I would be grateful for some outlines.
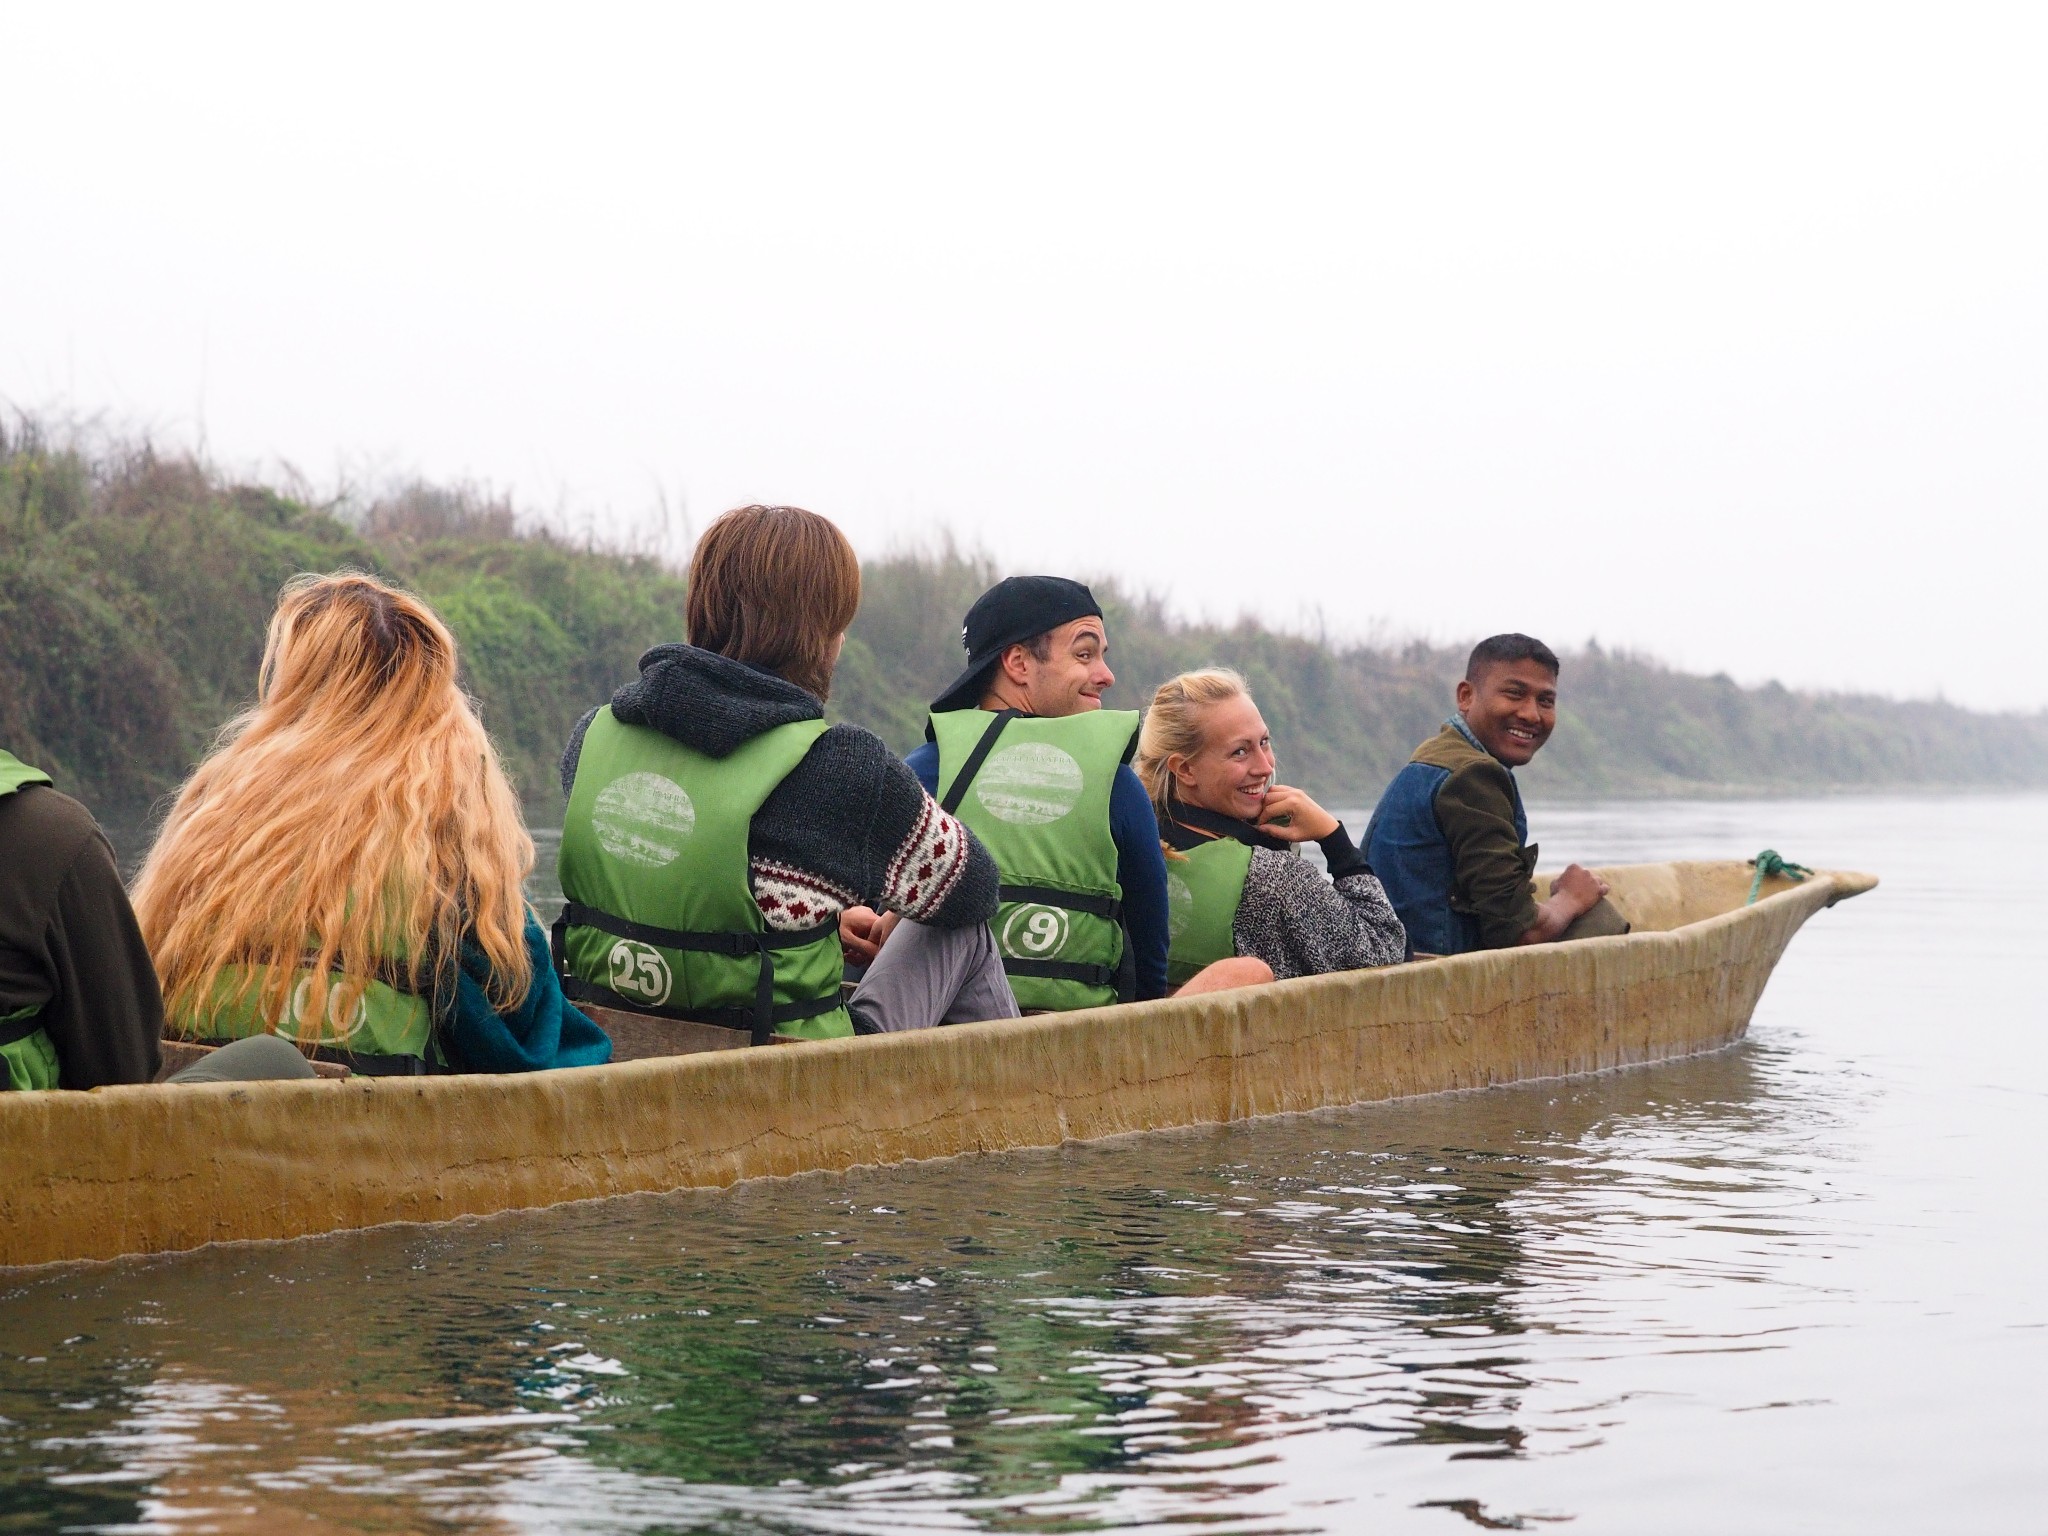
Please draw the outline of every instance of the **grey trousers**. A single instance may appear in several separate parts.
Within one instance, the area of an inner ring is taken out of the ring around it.
[[[318,1075],[297,1046],[272,1034],[248,1036],[223,1046],[164,1080],[182,1084],[310,1078]]]
[[[987,924],[958,929],[939,929],[905,919],[897,925],[847,1003],[858,1034],[906,1031],[981,1020],[1015,1018],[1021,1016]]]

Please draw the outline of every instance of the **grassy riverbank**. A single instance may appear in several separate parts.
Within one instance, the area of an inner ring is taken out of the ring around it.
[[[0,744],[49,769],[63,787],[110,811],[135,809],[174,787],[220,725],[251,696],[264,626],[278,587],[294,572],[355,565],[407,583],[434,603],[463,643],[470,685],[520,787],[537,811],[555,805],[553,760],[574,718],[627,676],[646,645],[680,636],[683,581],[659,562],[517,531],[509,507],[472,492],[416,486],[360,508],[323,508],[269,486],[238,483],[193,460],[134,447],[68,448],[22,425],[0,431]],[[1993,717],[1938,703],[1801,693],[1673,672],[1641,658],[1592,650],[1566,657],[1563,719],[1551,745],[1524,778],[1533,794],[1641,794],[1907,787],[2015,787],[2048,784],[2048,715]],[[1335,803],[1370,804],[1387,777],[1443,716],[1463,652],[1429,647],[1337,648],[1247,623],[1227,628],[1184,625],[1113,580],[1094,581],[1110,615],[1117,705],[1136,708],[1159,679],[1186,666],[1223,662],[1249,675],[1280,747],[1284,773]],[[920,739],[924,703],[958,668],[960,614],[996,573],[984,563],[947,553],[891,556],[867,564],[867,594],[839,671],[831,713],[870,726],[903,751]]]

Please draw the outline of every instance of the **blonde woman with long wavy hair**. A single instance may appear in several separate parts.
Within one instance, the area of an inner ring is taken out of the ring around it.
[[[162,982],[167,1032],[216,1045],[271,1033],[359,1072],[511,1071],[608,1061],[610,1041],[562,998],[543,934],[522,896],[535,851],[492,743],[459,683],[456,641],[421,599],[358,572],[300,576],[285,587],[267,633],[255,705],[225,726],[215,748],[184,785],[134,887],[134,906]]]
[[[1172,937],[1168,979],[1201,981],[1204,967],[1256,961],[1279,979],[1395,963],[1405,958],[1405,933],[1378,881],[1339,820],[1301,790],[1278,782],[1270,733],[1241,675],[1216,667],[1181,674],[1160,685],[1145,716],[1133,765],[1152,799],[1168,858]],[[1328,868],[1328,879],[1296,855],[1300,844],[1318,842]]]

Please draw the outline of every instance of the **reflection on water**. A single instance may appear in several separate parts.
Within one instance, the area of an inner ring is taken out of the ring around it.
[[[1799,859],[1879,868],[1884,891],[1817,919],[1796,944],[1740,1049],[1630,1074],[1016,1154],[586,1205],[543,1213],[14,1276],[0,1292],[0,1529],[271,1530],[294,1518],[360,1530],[689,1531],[1548,1529],[2034,1529],[2048,1325],[2039,1192],[2045,1053],[2030,972],[2047,906],[2031,880],[2048,848],[2048,802],[1984,800],[1539,809],[1538,834],[1558,860],[1781,849]]]

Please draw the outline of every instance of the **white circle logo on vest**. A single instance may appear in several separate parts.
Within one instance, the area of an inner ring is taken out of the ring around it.
[[[608,988],[616,994],[657,1006],[667,1002],[673,986],[672,974],[664,956],[653,947],[636,941],[621,939],[614,944],[607,958]]]
[[[600,846],[606,854],[622,862],[658,870],[675,860],[694,828],[695,814],[691,800],[681,786],[658,774],[643,771],[626,774],[605,787],[597,796],[590,820]]]
[[[998,949],[1009,958],[1042,959],[1056,956],[1064,949],[1069,933],[1069,918],[1065,910],[1041,904],[1019,904],[1003,919],[998,937]]]
[[[293,1039],[305,1039],[304,1029],[310,1022],[315,1026],[313,1038],[318,1042],[337,1042],[351,1039],[366,1026],[368,1013],[366,992],[357,996],[352,1009],[344,1009],[342,984],[330,981],[325,1004],[326,1031],[320,1030],[316,1016],[321,1011],[312,1006],[313,977],[301,976],[290,997],[289,1019],[294,1028]]]
[[[985,810],[1000,821],[1017,825],[1043,825],[1056,821],[1072,811],[1083,789],[1084,776],[1077,759],[1056,746],[1038,742],[1018,742],[993,752],[975,779],[974,794]]]
[[[1173,940],[1182,937],[1194,915],[1195,899],[1191,889],[1180,874],[1169,867],[1167,875],[1167,888],[1169,912],[1169,935]]]

